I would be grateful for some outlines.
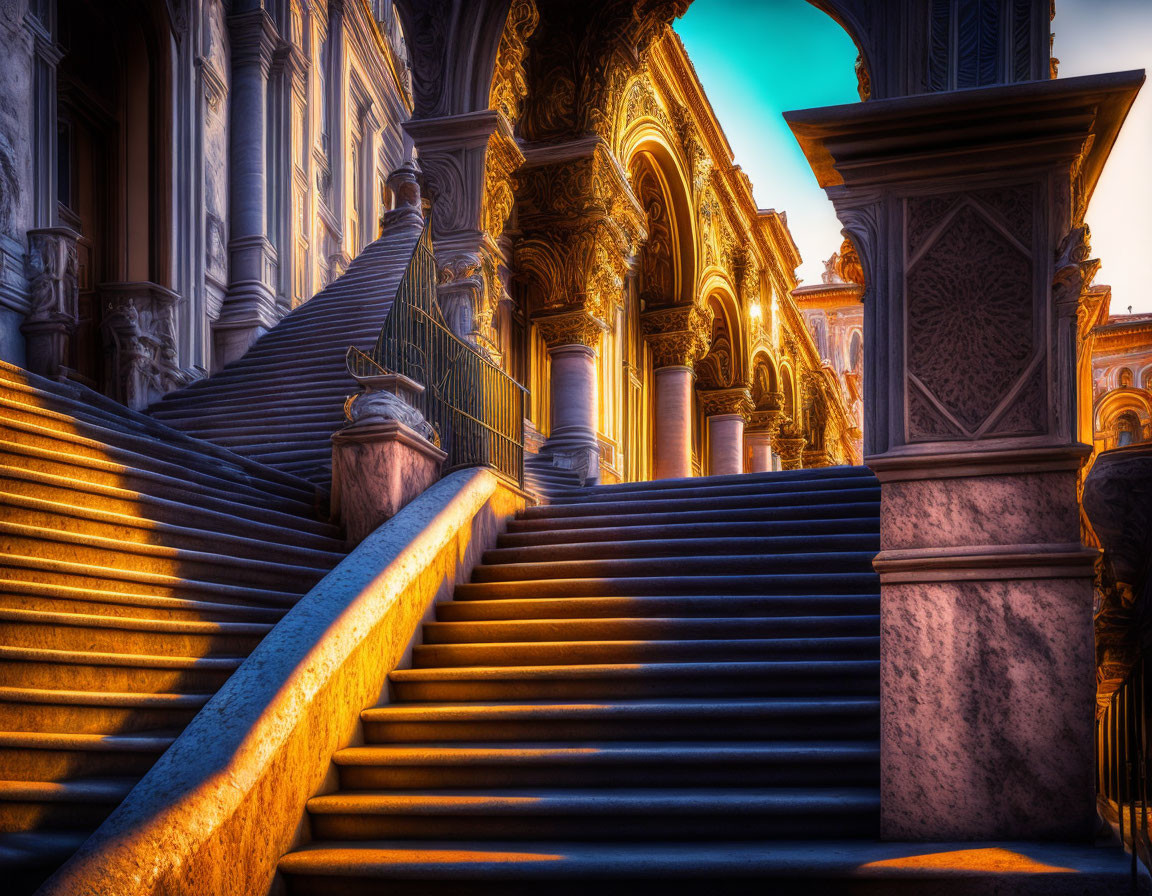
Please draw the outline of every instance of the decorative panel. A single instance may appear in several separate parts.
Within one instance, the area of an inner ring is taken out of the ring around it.
[[[1044,383],[1033,363],[1044,347],[1038,344],[1031,237],[1035,186],[1023,186],[909,199],[905,203],[908,268],[906,278],[908,440],[922,441],[1042,432],[1045,407]]]

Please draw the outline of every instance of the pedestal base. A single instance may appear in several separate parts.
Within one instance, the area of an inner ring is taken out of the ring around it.
[[[333,435],[333,473],[331,503],[333,516],[344,525],[348,547],[353,547],[439,479],[446,454],[410,428],[397,421],[349,426]]]

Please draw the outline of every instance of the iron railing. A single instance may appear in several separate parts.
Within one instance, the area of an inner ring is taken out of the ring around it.
[[[414,404],[439,435],[440,446],[447,454],[445,469],[485,465],[522,486],[523,482],[523,424],[526,390],[476,349],[453,333],[444,320],[437,299],[437,283],[429,220],[423,230],[371,354],[350,347],[347,356],[348,370],[358,378],[387,373],[399,373],[426,387]]]
[[[1133,880],[1138,873],[1137,857],[1147,865],[1152,851],[1149,835],[1148,781],[1149,777],[1148,728],[1150,701],[1149,674],[1152,670],[1141,656],[1112,696],[1105,708],[1097,717],[1097,791],[1099,808],[1103,816],[1118,829],[1122,840],[1131,852]]]

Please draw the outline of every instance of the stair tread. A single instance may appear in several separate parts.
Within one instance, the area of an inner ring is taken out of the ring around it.
[[[520,764],[564,762],[586,764],[615,763],[624,760],[667,763],[695,762],[770,761],[784,758],[838,760],[849,758],[879,759],[879,743],[842,741],[818,742],[683,742],[667,740],[659,743],[617,741],[571,744],[511,743],[489,744],[472,742],[466,745],[446,744],[407,744],[399,746],[376,743],[339,750],[332,759],[339,766],[414,763],[425,764]]]
[[[211,695],[194,693],[155,693],[96,691],[56,690],[0,686],[0,701],[50,704],[140,708],[198,708],[207,702]]]
[[[595,717],[611,715],[649,717],[682,715],[688,713],[700,715],[715,715],[739,713],[755,716],[783,712],[873,712],[879,709],[879,698],[841,697],[766,698],[718,698],[705,700],[685,698],[612,701],[549,701],[418,703],[397,703],[365,709],[360,716],[366,722],[420,720],[429,718],[467,720],[492,718],[515,719],[533,718],[543,715],[558,717],[588,716]]]
[[[880,667],[878,660],[795,660],[756,662],[644,663],[621,663],[554,665],[484,666],[399,669],[392,672],[390,676],[393,681],[427,681],[480,678],[507,678],[511,679],[632,676],[639,677],[678,675],[683,676],[727,676],[760,672],[777,672],[787,669],[818,671],[871,671]]]

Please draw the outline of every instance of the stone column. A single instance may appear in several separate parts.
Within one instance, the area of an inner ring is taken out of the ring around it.
[[[1096,553],[1081,546],[1076,472],[1091,449],[1075,439],[1074,351],[1063,289],[1080,299],[1089,254],[1083,220],[1089,197],[1144,75],[1139,72],[1015,84],[791,113],[787,116],[823,187],[832,199],[864,265],[866,461],[881,480],[881,659],[882,727],[881,833],[886,839],[1087,839],[1095,831],[1093,569]]]
[[[551,456],[556,467],[576,471],[588,484],[599,481],[599,387],[596,368],[597,346],[606,327],[603,322],[581,311],[538,317],[536,322],[547,345],[551,369],[550,387],[551,415],[550,435],[545,444],[545,452]]]
[[[519,237],[515,249],[516,263],[528,286],[531,315],[547,345],[552,363],[552,431],[543,451],[558,466],[578,471],[588,482],[599,480],[599,403],[594,350],[621,308],[625,294],[624,279],[641,240],[646,236],[643,212],[628,186],[627,179],[605,142],[596,136],[561,144],[526,148],[524,166],[517,172]]]
[[[745,442],[750,454],[750,464],[748,472],[755,473],[768,472],[772,470],[772,455],[770,434],[764,430],[756,430],[746,429],[745,434]]]
[[[711,326],[707,314],[693,306],[647,310],[642,316],[642,329],[652,349],[655,382],[653,450],[654,458],[654,479],[685,478],[692,475],[692,435],[694,384],[695,377],[693,364],[706,349]]]
[[[229,198],[230,202],[229,285],[220,317],[214,324],[214,366],[221,367],[244,354],[248,347],[278,320],[275,295],[276,252],[267,235],[267,104],[269,72],[278,37],[273,21],[265,10],[259,9],[229,17],[232,60],[232,82],[230,92]]]
[[[709,475],[724,475],[744,473],[744,427],[752,406],[751,398],[746,388],[702,391],[699,396],[707,419],[709,448]]]

